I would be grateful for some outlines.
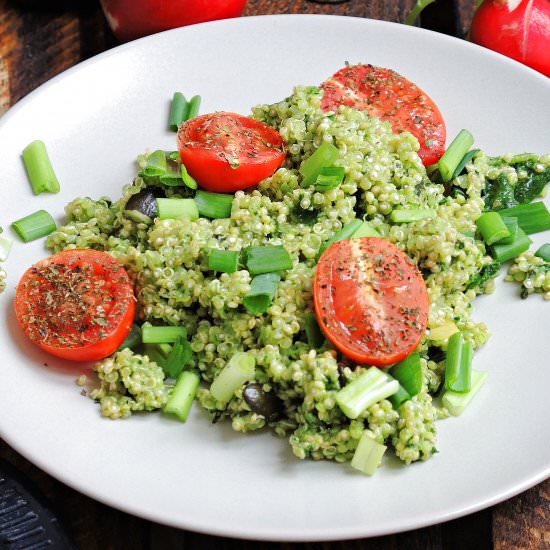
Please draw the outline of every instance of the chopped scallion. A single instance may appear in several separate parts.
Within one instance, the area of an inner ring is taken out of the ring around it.
[[[44,210],[39,210],[12,223],[12,227],[21,239],[25,242],[29,242],[45,236],[55,231],[56,227],[55,222],[50,214]]]
[[[446,353],[445,368],[445,380],[444,385],[445,389],[455,392],[464,393],[470,391],[471,387],[471,369],[473,350],[471,342],[465,341],[462,333],[459,332],[452,335],[449,339]]]
[[[370,237],[381,237],[381,234],[371,225],[367,222],[362,222],[358,229],[352,234],[351,238]]]
[[[539,247],[535,253],[535,256],[539,257],[545,261],[546,262],[550,262],[550,244],[546,243]],[[0,240],[1,242],[1,238],[0,236]]]
[[[194,190],[198,187],[196,180],[191,176],[189,174],[184,164],[181,164],[181,177],[184,184],[187,187]]]
[[[128,335],[119,347],[118,350],[119,351],[127,348],[134,349],[139,346],[142,342],[141,337],[141,329],[135,322],[132,326],[130,331]]]
[[[322,169],[333,165],[338,158],[339,154],[338,149],[332,144],[324,141],[309,158],[305,160],[299,169],[299,172],[303,178],[301,184],[304,188],[314,184]]]
[[[491,252],[494,259],[501,263],[515,258],[527,250],[532,242],[521,227],[518,231],[518,235],[515,241],[511,244],[502,244],[498,243],[492,246]]]
[[[366,408],[392,395],[398,391],[399,385],[398,381],[392,378],[376,367],[370,367],[355,380],[337,392],[335,398],[337,403],[346,416],[352,419],[356,419]]]
[[[208,256],[208,270],[226,273],[233,273],[238,270],[239,255],[240,255],[238,251],[230,251],[215,249],[210,249]]]
[[[234,195],[223,194],[219,193],[214,193],[198,190],[195,196],[195,200],[200,216],[215,219],[222,219],[230,217]]]
[[[400,384],[397,392],[390,396],[388,398],[394,410],[397,410],[401,404],[411,399],[411,396],[407,390]]]
[[[367,475],[373,475],[380,464],[387,447],[377,442],[365,431],[364,431],[360,439],[351,462],[351,466],[356,469]]]
[[[179,338],[186,338],[187,332],[185,328],[181,326],[154,326],[144,323],[141,328],[142,332],[142,342],[146,344],[173,343]]]
[[[502,219],[510,234],[509,236],[502,239],[498,241],[498,244],[511,244],[517,239],[519,228],[519,226],[517,218],[509,217],[502,218]]]
[[[170,106],[169,119],[169,128],[173,131],[177,131],[180,124],[186,120],[189,108],[189,104],[183,94],[179,92],[175,92]]]
[[[8,257],[12,247],[13,243],[12,239],[8,239],[10,238],[0,235],[0,262],[6,261]]]
[[[292,268],[292,260],[285,248],[281,245],[275,246],[255,246],[244,249],[244,257],[247,268],[251,275],[255,276],[265,273],[277,272],[287,270]]]
[[[163,410],[166,413],[173,414],[182,421],[185,422],[187,418],[198,388],[200,379],[198,375],[191,371],[185,371],[180,374],[178,378],[175,386]]]
[[[210,390],[211,395],[218,401],[224,404],[228,403],[231,399],[235,391],[241,387],[244,383],[253,379],[255,375],[255,360],[253,356],[245,352],[236,352],[215,379],[211,385]]]
[[[478,392],[483,385],[488,375],[487,372],[472,370],[471,373],[471,389],[466,393],[461,393],[447,390],[443,394],[442,399],[442,403],[447,409],[451,415],[456,416],[460,415],[465,409]]]
[[[317,349],[323,345],[325,341],[325,337],[320,328],[317,319],[315,312],[307,312],[305,315],[305,329],[308,345],[312,348]]]
[[[389,372],[411,396],[417,395],[421,391],[422,387],[423,377],[419,352],[414,352],[392,367]]]
[[[455,179],[457,177],[461,174],[465,167],[472,159],[480,150],[481,149],[473,149],[465,154],[455,170],[453,174],[451,179]]]
[[[458,328],[454,322],[449,320],[438,326],[429,329],[429,331],[427,334],[427,338],[432,341],[447,341],[450,336],[455,333],[458,332]]]
[[[60,186],[50,161],[44,142],[40,140],[36,140],[27,145],[22,153],[22,158],[33,193],[36,195],[44,192],[55,193],[59,192]]]
[[[322,255],[322,253],[334,243],[342,240],[352,238],[354,234],[361,226],[363,222],[359,219],[355,218],[346,225],[323,245],[321,247],[318,254],[317,259]]]
[[[345,171],[344,167],[330,166],[321,168],[314,185],[316,190],[322,192],[326,192],[339,186],[343,180],[345,175]]]
[[[199,219],[199,213],[196,202],[192,199],[156,198],[158,215],[160,219],[188,219],[192,221]]]
[[[435,212],[431,209],[427,208],[421,208],[417,209],[393,209],[390,215],[390,220],[394,223],[407,223],[419,221],[430,218],[434,218],[436,216]]]
[[[497,212],[484,212],[476,221],[477,227],[482,236],[484,241],[487,245],[491,245],[502,240],[510,236],[510,232],[502,218]]]
[[[454,173],[464,156],[470,149],[474,141],[471,133],[466,130],[462,129],[452,142],[439,161],[438,166],[443,182],[447,182],[451,180]]]
[[[176,340],[162,367],[168,377],[176,379],[183,369],[192,359],[192,351],[190,343],[183,336],[179,336]]]
[[[499,210],[498,213],[503,217],[516,217],[520,227],[528,235],[550,229],[550,214],[547,208],[543,202],[538,201],[530,203],[518,205],[510,208]]]
[[[188,120],[193,118],[197,116],[198,115],[201,102],[201,96],[197,95],[191,98],[189,102],[189,107],[185,120]]]
[[[250,314],[255,315],[265,313],[271,305],[280,281],[280,274],[277,272],[271,272],[257,275],[252,279],[249,291],[243,296],[243,303],[246,309]]]

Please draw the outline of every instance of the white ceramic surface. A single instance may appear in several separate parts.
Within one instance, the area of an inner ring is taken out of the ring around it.
[[[487,322],[493,334],[490,343],[475,356],[475,367],[491,374],[484,388],[462,417],[439,422],[439,453],[427,462],[404,467],[388,459],[372,479],[343,465],[295,460],[287,443],[268,434],[234,434],[229,426],[212,425],[196,407],[186,425],[150,414],[116,422],[100,419],[97,407],[81,395],[68,365],[45,355],[27,343],[16,326],[12,309],[14,286],[27,265],[46,255],[42,242],[15,245],[8,262],[9,288],[0,298],[0,434],[13,447],[44,470],[87,495],[134,514],[174,526],[221,535],[276,540],[326,540],[386,534],[451,519],[503,500],[546,478],[550,471],[550,426],[548,348],[549,305],[539,295],[520,301],[515,285],[502,284],[494,294],[476,300],[475,318]],[[463,41],[409,27],[377,21],[323,16],[275,16],[222,21],[166,32],[117,48],[71,69],[33,92],[0,120],[0,150],[2,154],[0,224],[6,227],[11,221],[42,207],[62,221],[64,204],[77,195],[117,197],[121,186],[132,179],[135,156],[146,149],[174,148],[174,135],[165,130],[168,102],[174,90],[203,95],[202,111],[227,110],[248,113],[252,105],[286,98],[294,84],[318,84],[346,62],[367,62],[396,69],[426,90],[441,108],[451,137],[462,127],[472,130],[477,145],[492,154],[529,151],[550,152],[550,80],[506,58]],[[32,196],[19,156],[25,144],[38,137],[46,142],[63,190],[58,196]],[[537,235],[536,244],[549,239]]]

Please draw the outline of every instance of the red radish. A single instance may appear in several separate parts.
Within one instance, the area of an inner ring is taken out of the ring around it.
[[[476,12],[473,18],[471,28],[471,40],[476,43],[515,59],[550,77],[550,0],[485,0]]]

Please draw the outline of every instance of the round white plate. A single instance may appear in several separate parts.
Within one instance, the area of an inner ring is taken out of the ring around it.
[[[548,405],[548,323],[550,307],[539,295],[520,301],[516,285],[501,284],[495,294],[477,299],[475,317],[488,323],[494,337],[475,357],[475,368],[490,371],[488,382],[462,417],[439,422],[439,453],[429,461],[405,467],[388,458],[373,478],[361,475],[347,465],[296,460],[287,442],[267,433],[244,435],[232,432],[229,425],[212,425],[196,406],[186,425],[152,414],[115,422],[100,418],[98,408],[75,386],[75,367],[41,353],[26,341],[16,326],[12,306],[15,285],[26,267],[46,254],[42,242],[16,243],[8,262],[9,288],[0,298],[0,434],[13,447],[44,470],[83,493],[128,512],[166,524],[219,535],[275,540],[325,540],[380,535],[443,521],[483,508],[513,495],[546,478],[550,471],[550,409]],[[367,62],[396,69],[426,90],[441,108],[451,138],[462,127],[472,130],[477,145],[492,154],[529,151],[550,152],[550,80],[510,60],[463,41],[409,27],[377,21],[325,16],[270,16],[209,23],[163,33],[111,50],[70,70],[37,89],[0,120],[0,149],[2,156],[0,223],[5,227],[23,215],[44,207],[61,222],[65,203],[79,195],[118,197],[122,185],[131,181],[136,155],[147,149],[174,148],[175,136],[165,129],[170,97],[177,90],[203,96],[202,112],[228,110],[247,113],[254,104],[278,101],[291,93],[293,84],[318,84],[346,63]],[[59,195],[32,196],[19,156],[24,146],[34,139],[44,139],[63,189]]]

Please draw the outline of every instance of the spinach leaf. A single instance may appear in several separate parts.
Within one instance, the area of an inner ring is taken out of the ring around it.
[[[477,273],[471,276],[468,282],[467,290],[475,288],[480,288],[491,279],[496,277],[500,270],[501,264],[496,261],[486,265]]]

